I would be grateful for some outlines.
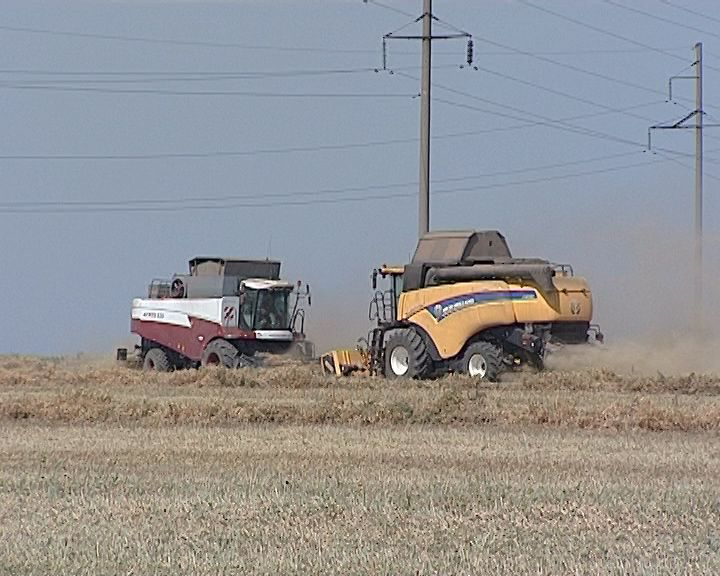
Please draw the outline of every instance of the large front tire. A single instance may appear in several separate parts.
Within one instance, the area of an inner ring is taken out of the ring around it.
[[[221,366],[227,368],[236,368],[238,364],[238,360],[240,356],[238,349],[229,342],[223,339],[217,339],[210,342],[204,351],[202,356],[201,363],[202,367],[215,366]]]
[[[172,365],[166,352],[162,348],[154,347],[147,351],[143,360],[143,370],[147,371],[168,372],[171,370]]]
[[[503,367],[502,349],[488,342],[482,341],[478,341],[468,346],[462,358],[459,372],[480,380],[496,381]]]
[[[419,379],[429,376],[432,366],[432,361],[428,353],[425,342],[420,334],[415,329],[405,329],[393,333],[388,340],[385,347],[384,362],[384,373],[387,378],[410,378]]]

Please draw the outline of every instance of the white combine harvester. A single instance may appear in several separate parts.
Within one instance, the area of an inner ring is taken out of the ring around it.
[[[304,331],[305,311],[301,304],[306,300],[310,304],[309,286],[301,290],[301,282],[295,284],[279,279],[280,261],[203,257],[189,260],[189,275],[174,275],[171,280],[155,280],[150,284],[148,298],[135,298],[132,304],[131,331],[141,337],[140,345],[136,346],[136,353],[144,369],[162,371],[212,365],[219,365],[231,368],[257,365],[256,353],[284,354],[289,353],[301,358],[312,358],[314,346],[306,339]],[[127,357],[127,350],[119,349],[118,359]]]

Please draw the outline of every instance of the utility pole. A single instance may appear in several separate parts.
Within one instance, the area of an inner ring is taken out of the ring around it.
[[[418,233],[420,238],[430,230],[430,128],[431,106],[431,76],[432,40],[463,38],[467,38],[467,65],[471,67],[473,60],[473,42],[470,34],[441,21],[432,14],[432,0],[423,0],[423,13],[413,23],[422,22],[422,35],[410,35],[397,33],[410,24],[383,36],[383,70],[387,70],[387,57],[386,44],[389,39],[422,40],[422,67],[420,97],[421,101],[420,120],[419,182],[419,212]],[[449,28],[450,32],[439,35],[432,35],[433,20],[445,28]]]
[[[702,43],[698,42],[695,46],[696,90],[695,139],[695,206],[694,239],[694,261],[695,297],[697,322],[703,322],[703,244],[702,240],[703,218],[703,96],[702,78],[703,74],[702,61]]]
[[[424,0],[422,20],[422,62],[421,95],[420,133],[419,184],[419,226],[418,233],[420,238],[429,231],[430,189],[430,124],[431,102],[431,61],[432,39],[432,0]]]
[[[703,86],[702,43],[698,42],[694,45],[695,59],[691,67],[695,67],[695,73],[691,76],[678,75],[670,77],[668,84],[669,101],[673,101],[672,92],[672,82],[679,79],[695,81],[695,109],[673,124],[655,125],[648,127],[648,149],[651,150],[651,135],[653,130],[695,129],[695,177],[694,210],[693,255],[694,305],[694,319],[695,327],[701,329],[703,324],[703,278],[704,274],[703,267],[703,129],[710,127],[720,127],[720,124],[703,124]],[[687,122],[694,117],[694,125]]]

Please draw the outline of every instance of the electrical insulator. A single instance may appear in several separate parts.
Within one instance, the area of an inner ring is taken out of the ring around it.
[[[468,66],[471,66],[473,62],[473,40],[469,39],[467,43],[467,62]]]

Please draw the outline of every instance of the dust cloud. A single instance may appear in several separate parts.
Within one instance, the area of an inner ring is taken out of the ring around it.
[[[678,374],[720,372],[720,331],[717,324],[720,317],[720,292],[715,271],[720,269],[720,238],[705,235],[704,244],[703,298],[696,301],[692,244],[688,233],[650,225],[637,225],[610,235],[612,252],[595,262],[577,263],[576,269],[591,270],[591,284],[595,305],[594,320],[600,323],[606,336],[606,344],[580,347],[567,347],[548,358],[548,367],[563,369],[604,368],[622,373],[663,374]]]
[[[355,348],[359,338],[366,338],[371,326],[368,316],[368,308],[372,294],[370,289],[363,286],[351,289],[339,290],[337,294],[326,293],[313,297],[312,308],[308,310],[306,329],[309,339],[313,341],[317,355],[333,349],[340,348]]]
[[[320,314],[314,311],[311,325],[308,329],[308,338],[314,343],[317,354],[321,354],[330,350],[338,348],[355,348],[360,338],[366,338],[370,327],[369,322],[364,322],[366,315],[362,306],[354,306],[354,310],[360,309],[361,313],[359,317],[350,313],[350,311],[345,312],[342,308],[334,309],[330,306],[324,307],[324,313]]]
[[[677,342],[652,341],[652,339],[621,342],[610,342],[606,344],[593,344],[585,346],[569,346],[549,353],[546,359],[546,368],[553,370],[571,370],[604,369],[621,374],[634,374],[646,376],[661,375],[667,376],[674,375],[720,373],[720,355],[716,353],[718,341],[704,342],[690,339]]]

